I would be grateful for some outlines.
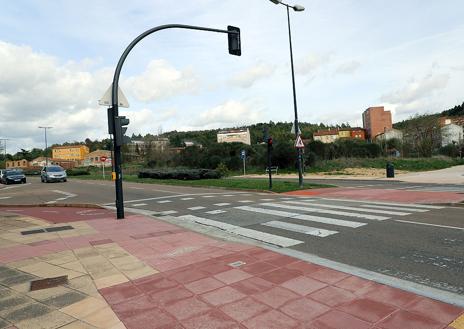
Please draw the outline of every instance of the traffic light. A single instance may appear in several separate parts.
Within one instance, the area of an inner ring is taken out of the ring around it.
[[[114,135],[115,145],[117,146],[121,146],[127,142],[128,137],[124,136],[127,130],[127,126],[130,122],[131,121],[124,116],[115,116],[114,121]]]
[[[268,147],[272,147],[273,142],[272,137],[270,137],[267,139],[267,143]]]
[[[241,56],[241,48],[240,33],[240,29],[237,27],[232,26],[228,26],[227,29],[230,32],[236,32],[234,33],[228,33],[228,42],[229,54],[239,56]]]

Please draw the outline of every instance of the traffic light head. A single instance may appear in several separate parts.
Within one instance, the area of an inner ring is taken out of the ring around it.
[[[228,42],[229,54],[239,56],[241,56],[241,46],[240,33],[240,29],[237,27],[231,26],[227,26],[227,30],[233,33],[228,33]]]
[[[114,135],[115,145],[118,146],[122,146],[125,142],[126,136],[124,136],[127,130],[127,126],[130,122],[130,120],[124,116],[116,116],[114,119]]]
[[[272,137],[269,137],[267,141],[268,146],[271,147],[273,143]]]

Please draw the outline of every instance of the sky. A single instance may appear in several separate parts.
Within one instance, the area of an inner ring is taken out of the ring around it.
[[[16,0],[3,2],[0,14],[0,138],[7,138],[7,153],[44,146],[44,131],[38,126],[52,126],[47,135],[49,144],[107,138],[106,107],[98,105],[98,101],[110,85],[116,64],[127,45],[142,32],[159,25],[175,23],[225,29],[229,24],[241,28],[242,57],[228,55],[227,34],[174,29],[160,31],[145,38],[132,50],[123,66],[120,85],[130,104],[129,108],[120,108],[120,114],[130,118],[129,134],[156,134],[173,130],[181,131],[236,127],[259,122],[294,121],[294,116],[286,9],[267,0],[179,0],[175,2],[160,0],[79,0]],[[462,20],[464,2],[460,0],[330,0],[298,0],[297,4],[305,6],[304,12],[290,12],[299,120],[313,123],[362,125],[361,113],[370,106],[383,106],[392,111],[394,123],[414,115],[442,111],[464,102],[464,24]]]

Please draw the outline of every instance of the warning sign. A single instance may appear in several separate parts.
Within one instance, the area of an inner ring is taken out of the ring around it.
[[[299,134],[298,136],[295,143],[295,147],[298,148],[304,148],[304,145],[302,140]]]

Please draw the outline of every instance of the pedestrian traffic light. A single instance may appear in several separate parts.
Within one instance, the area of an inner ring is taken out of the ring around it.
[[[128,138],[125,134],[127,130],[127,126],[130,122],[131,121],[124,116],[115,116],[114,121],[114,135],[115,145],[117,146],[121,146],[126,143]]]
[[[227,30],[233,33],[228,33],[228,42],[229,54],[239,56],[241,56],[241,48],[240,33],[240,29],[237,27],[231,26],[227,26]]]
[[[269,137],[267,141],[268,146],[271,147],[272,147],[273,142],[272,137]]]

